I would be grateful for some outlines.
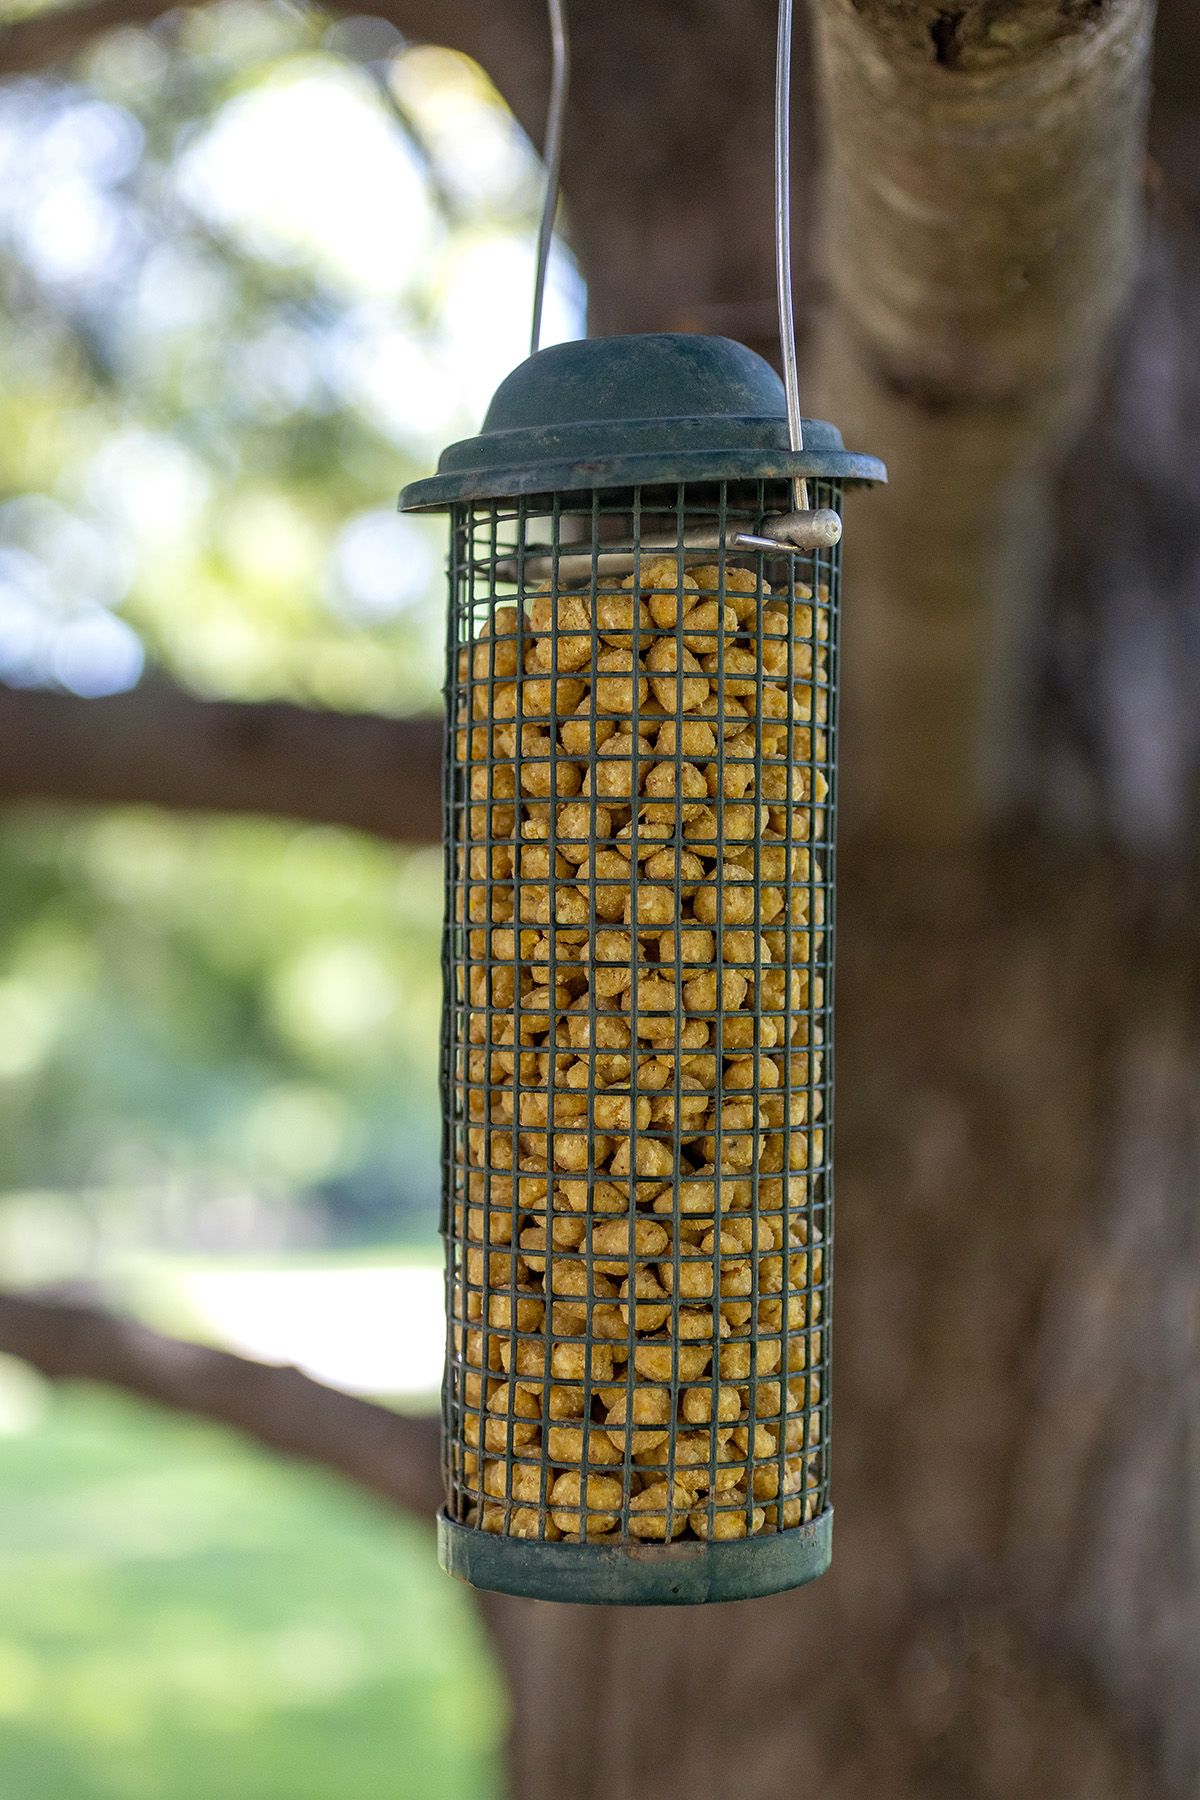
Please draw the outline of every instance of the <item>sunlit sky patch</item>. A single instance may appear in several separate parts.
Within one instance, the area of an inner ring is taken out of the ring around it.
[[[444,1346],[443,1277],[439,1269],[417,1266],[318,1269],[210,1270],[180,1275],[190,1305],[220,1342],[262,1361],[293,1364],[330,1385],[362,1393],[431,1394],[441,1381]]]
[[[286,62],[261,86],[228,101],[211,126],[183,155],[175,178],[180,196],[215,226],[235,233],[251,254],[283,261],[302,260],[348,296],[397,296],[427,268],[441,233],[425,176],[412,144],[387,116],[378,93],[364,74],[319,55]]]

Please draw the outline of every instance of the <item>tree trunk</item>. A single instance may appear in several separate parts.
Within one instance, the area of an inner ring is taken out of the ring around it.
[[[338,713],[282,704],[203,701],[158,678],[125,694],[90,700],[59,693],[0,689],[0,802],[55,799],[106,804],[144,803],[185,810],[268,814],[352,827],[398,841],[436,843],[441,837],[440,771],[442,726],[440,718],[395,719]]]
[[[822,408],[855,443],[886,459],[890,486],[855,511],[847,542],[843,792],[859,821],[910,841],[959,838],[1014,793],[1029,714],[1021,679],[1050,576],[1055,469],[1090,397],[1105,345],[1136,271],[1152,0],[1023,5],[970,2],[954,9],[866,0],[816,0],[827,152],[822,251],[829,287],[812,373]]]

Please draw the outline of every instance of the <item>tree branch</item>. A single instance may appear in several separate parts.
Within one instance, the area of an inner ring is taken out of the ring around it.
[[[197,699],[164,681],[150,681],[126,694],[103,699],[82,699],[50,692],[0,689],[0,802],[40,798],[105,803],[147,803],[182,809],[269,814],[353,827],[401,842],[440,842],[441,723],[433,718],[395,719],[317,711],[286,704],[217,702]]]
[[[176,1409],[232,1426],[272,1449],[329,1467],[402,1509],[429,1518],[442,1506],[437,1423],[434,1419],[408,1417],[315,1382],[294,1368],[263,1364],[205,1346],[179,1341],[96,1307],[0,1291],[0,1351],[22,1359],[53,1381],[84,1379],[104,1382]]]
[[[506,0],[502,8],[482,5],[473,0],[385,0],[374,8],[375,15],[389,19],[407,37],[418,43],[432,43],[461,50],[486,68],[536,143],[541,143],[550,73],[550,54],[544,9],[537,0]],[[86,0],[81,4],[61,6],[11,21],[0,30],[0,74],[24,73],[67,60],[98,33],[124,25],[150,25],[169,10],[161,0]]]

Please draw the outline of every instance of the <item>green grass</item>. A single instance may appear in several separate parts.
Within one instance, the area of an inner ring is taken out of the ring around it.
[[[181,1420],[98,1390],[79,1389],[54,1397],[40,1424],[24,1435],[0,1440],[0,1795],[5,1800],[397,1800],[486,1800],[500,1793],[501,1691],[466,1592],[437,1570],[431,1533],[389,1513],[333,1478],[268,1457],[219,1429]]]

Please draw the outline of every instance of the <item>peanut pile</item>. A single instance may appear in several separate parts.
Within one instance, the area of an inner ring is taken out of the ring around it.
[[[455,923],[463,943],[451,1013],[450,1076],[455,1117],[451,1248],[450,1481],[452,1514],[484,1530],[535,1539],[731,1539],[795,1526],[814,1515],[819,1491],[821,1234],[814,1223],[809,1172],[821,1166],[823,867],[812,845],[824,834],[828,606],[775,596],[756,574],[725,564],[682,571],[674,556],[644,561],[638,577],[596,592],[544,585],[517,605],[496,607],[481,634],[461,649],[451,699],[462,798],[455,815]]]

